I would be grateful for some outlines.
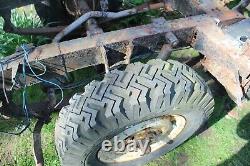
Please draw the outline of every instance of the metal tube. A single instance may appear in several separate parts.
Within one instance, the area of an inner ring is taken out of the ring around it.
[[[118,12],[109,12],[95,11],[91,11],[87,13],[86,13],[72,23],[68,26],[62,31],[58,34],[57,34],[53,40],[53,42],[58,42],[64,37],[69,34],[73,31],[80,26],[89,19],[92,18],[101,18],[99,17],[106,18],[112,18],[114,19],[128,16],[133,15],[139,13],[145,12],[152,9],[158,9],[164,7],[165,5],[164,3],[150,4],[147,3],[145,6],[145,4],[141,6],[135,8],[122,11]]]
[[[42,127],[43,129],[44,121],[40,119],[39,119],[36,124],[33,132],[33,149],[34,157],[36,164],[36,166],[44,166],[44,160],[42,148],[41,133]]]

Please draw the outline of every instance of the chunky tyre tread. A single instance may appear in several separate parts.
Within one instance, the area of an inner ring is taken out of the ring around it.
[[[250,100],[250,87],[249,87],[246,93],[247,98]]]
[[[125,71],[114,70],[105,76],[104,80],[100,82],[94,81],[87,85],[83,94],[76,94],[69,101],[70,105],[63,108],[60,113],[56,128],[56,145],[59,156],[64,165],[70,165],[70,161],[79,161],[85,157],[80,155],[86,155],[89,150],[95,143],[95,141],[106,136],[115,129],[123,127],[131,122],[147,117],[153,111],[164,112],[168,108],[172,108],[177,105],[179,106],[192,105],[204,111],[204,120],[208,118],[212,112],[214,103],[211,93],[203,80],[191,69],[185,65],[175,61],[170,60],[166,62],[159,60],[150,60],[147,64],[137,63],[128,65]],[[83,165],[83,161],[78,163],[74,162],[74,165]]]

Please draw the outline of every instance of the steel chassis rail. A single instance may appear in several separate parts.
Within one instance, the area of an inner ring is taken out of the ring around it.
[[[110,67],[117,64],[127,64],[132,55],[137,55],[140,47],[148,48],[154,50],[160,47],[166,33],[173,32],[183,45],[190,45],[200,52],[201,54],[205,55],[203,62],[204,67],[215,76],[218,80],[226,89],[233,100],[238,104],[240,104],[244,95],[245,91],[249,86],[250,63],[249,59],[250,55],[249,48],[249,40],[241,41],[241,38],[249,35],[247,28],[249,21],[236,12],[228,11],[223,13],[218,13],[215,15],[210,15],[206,14],[168,21],[162,18],[157,19],[151,24],[114,31],[83,38],[76,39],[59,43],[52,43],[35,48],[29,56],[29,62],[39,60],[46,64],[49,69],[56,73],[60,74],[64,74],[64,65],[62,61],[62,56],[64,57],[66,66],[68,72],[100,64],[106,64]],[[23,61],[22,51],[1,60],[7,80],[11,80],[14,75],[18,81],[18,67]],[[30,85],[37,83],[31,77]],[[235,28],[242,28],[242,32],[236,32]]]

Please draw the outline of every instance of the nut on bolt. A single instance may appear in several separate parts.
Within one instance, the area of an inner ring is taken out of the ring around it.
[[[179,40],[178,39],[173,32],[169,32],[165,34],[165,38],[168,44],[169,44],[173,47],[175,47],[179,44]]]

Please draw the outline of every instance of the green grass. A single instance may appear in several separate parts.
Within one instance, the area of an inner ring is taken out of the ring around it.
[[[46,38],[40,37],[36,37],[28,35],[26,36],[22,36],[5,32],[0,28],[0,58],[11,54],[14,53],[17,47],[23,44],[26,44],[31,43],[35,45],[39,45],[44,44],[47,40]],[[12,13],[12,22],[15,26],[25,28],[33,28],[41,26],[41,22],[37,15],[33,15],[35,14],[33,12],[25,13],[23,11],[17,10],[13,10]],[[0,16],[0,27],[2,27],[3,27],[3,20]]]
[[[208,123],[212,126],[202,133],[193,137],[184,144],[174,150],[168,154],[153,162],[148,166],[157,166],[161,165],[163,166],[166,162],[170,165],[182,165],[201,166],[205,166],[226,165],[236,162],[240,165],[246,165],[244,160],[246,160],[248,165],[250,164],[249,154],[250,154],[249,138],[241,138],[238,132],[243,130],[250,132],[250,127],[249,125],[250,121],[244,121],[244,125],[239,127],[239,123],[243,123],[241,121],[245,116],[250,120],[249,116],[250,114],[250,103],[247,103],[242,109],[236,108],[234,109],[240,113],[238,120],[234,119],[228,119],[224,117],[218,120],[218,114],[224,114],[226,110],[222,105],[225,104],[220,98],[216,98],[216,107],[214,111],[215,113],[210,119]],[[241,158],[237,157],[238,153],[241,153]],[[242,152],[242,149],[245,145],[244,152]],[[213,122],[216,118],[216,123]]]
[[[182,145],[166,155],[148,164],[148,166],[187,165],[196,166],[233,165],[250,165],[250,133],[250,103],[246,103],[242,108],[235,108],[233,109],[240,113],[238,119],[230,118],[226,118],[226,115],[229,110],[227,106],[230,102],[227,97],[216,96],[216,106],[214,112],[207,125],[209,128],[200,134],[194,136]],[[29,130],[25,131],[21,136],[0,135],[0,165],[7,166],[7,165],[24,166],[31,166],[36,164],[33,159],[32,146],[32,130],[34,126],[35,120],[33,120]],[[26,43],[34,43],[34,45],[38,45],[44,43],[45,38],[29,36],[22,36],[6,33],[0,30],[0,58],[15,52],[16,47]],[[56,113],[52,115],[52,121],[42,129],[42,142],[46,166],[60,166],[54,143],[54,127],[58,114]],[[40,26],[40,20],[34,16],[32,8],[31,11],[28,15],[23,13],[22,10],[13,12],[13,22],[20,27],[35,27]],[[30,102],[38,101],[46,96],[40,89],[38,84],[38,86],[28,89],[29,99]],[[131,25],[141,23],[146,23],[149,21],[147,20],[140,21],[146,16],[142,15],[139,17],[133,17],[121,22],[119,26],[125,27]],[[77,82],[85,77],[91,77],[94,71],[90,68],[86,70],[81,70],[73,73],[73,77]],[[188,54],[188,56],[195,56],[198,54],[192,49],[175,52],[173,55],[174,58],[178,58]],[[15,102],[20,103],[21,99],[21,95],[20,92],[15,92],[14,95]],[[126,5],[135,5],[140,4],[143,0],[134,0],[132,3]],[[75,91],[67,91],[66,94],[73,94]],[[2,21],[0,18],[0,28],[2,25]],[[83,89],[79,87],[78,91],[83,91]],[[160,13],[153,13],[153,15],[157,15]],[[230,6],[234,6],[233,2]]]
[[[1,135],[0,148],[0,165],[7,166],[7,165],[26,166],[31,166],[35,165],[35,163],[33,157],[32,146],[33,148],[32,141],[32,133],[29,129],[22,134],[23,135],[17,136]],[[58,115],[57,114],[53,114],[51,123],[45,126],[42,130],[42,147],[44,152],[45,162],[46,166],[55,166],[60,165],[59,162],[58,157],[55,150],[54,137],[54,126],[56,118]],[[31,130],[34,126],[34,124],[35,120],[34,119],[31,125],[30,128]]]
[[[230,162],[243,163],[242,159],[250,162],[249,158],[250,148],[249,144],[250,122],[250,103],[246,103],[242,109],[236,108],[233,109],[239,112],[239,120],[231,118],[232,119],[225,118],[227,111],[224,106],[229,101],[224,98],[218,97],[216,99],[216,107],[213,115],[208,123],[210,127],[202,133],[195,136],[179,147],[166,155],[148,164],[148,166],[165,166],[167,164],[172,166],[177,165],[206,166],[212,166],[220,164],[227,166],[229,160]],[[28,130],[20,136],[1,136],[0,147],[0,165],[34,166],[32,150],[32,132]],[[42,139],[45,161],[47,166],[56,166],[60,164],[54,146],[54,127],[57,114],[53,114],[52,118],[52,122],[45,126],[42,131]],[[244,121],[243,125],[241,124],[244,117],[248,117],[248,121]],[[34,125],[34,121],[30,128],[32,129]],[[242,135],[248,135],[243,138]]]

